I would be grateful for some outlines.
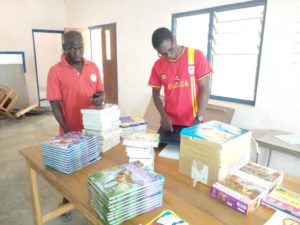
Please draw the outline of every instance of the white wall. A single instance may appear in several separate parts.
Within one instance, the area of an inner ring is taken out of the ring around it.
[[[33,48],[32,29],[48,29],[63,30],[66,23],[66,14],[64,1],[60,0],[50,0],[52,1],[44,0],[0,0],[0,51],[24,51],[25,53],[26,65],[27,73],[25,74],[27,85],[30,103],[38,102],[37,88],[36,79]],[[56,61],[60,61],[59,57]]]
[[[143,116],[151,96],[151,89],[147,85],[148,78],[154,61],[158,58],[151,45],[151,34],[157,27],[164,26],[171,27],[171,13],[182,12],[234,3],[243,2],[239,0],[167,0],[163,1],[157,0],[113,0],[109,1],[99,0],[54,0],[50,1],[44,0],[0,0],[0,51],[25,51],[27,72],[26,77],[30,102],[37,102],[37,94],[31,29],[62,29],[66,27],[79,27],[86,28],[90,26],[116,22],[117,28],[118,72],[119,80],[119,102],[123,114],[137,114]],[[290,0],[288,5],[284,0],[268,0],[267,14],[257,97],[257,103],[255,107],[247,107],[239,105],[233,105],[238,109],[233,119],[233,124],[250,129],[257,129],[261,128],[282,130],[292,132],[300,132],[300,95],[296,89],[300,84],[300,78],[299,73],[300,69],[299,56],[300,48],[296,41],[300,39],[300,2],[296,0]],[[292,57],[299,57],[294,61]]]
[[[151,96],[151,90],[147,85],[148,78],[154,61],[158,58],[151,45],[151,36],[153,31],[160,26],[171,27],[171,13],[182,12],[244,1],[206,0],[168,0],[164,1],[156,0],[149,1],[145,0],[113,0],[109,1],[99,0],[66,0],[67,24],[72,27],[85,27],[115,22],[117,23],[118,72],[119,80],[119,102],[123,114],[135,114],[144,115],[145,110]],[[292,53],[292,38],[295,33],[294,28],[296,24],[292,20],[300,14],[299,4],[297,0],[291,0],[288,5],[284,0],[269,0],[268,5],[260,75],[257,96],[257,103],[255,107],[248,107],[236,105],[237,110],[233,120],[233,124],[250,129],[264,128],[269,129],[276,129],[293,132],[300,132],[300,103],[300,95],[297,90],[300,83],[299,68],[299,62],[292,65],[289,58]]]

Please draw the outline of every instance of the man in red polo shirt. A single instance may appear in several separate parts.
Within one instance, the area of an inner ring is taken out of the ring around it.
[[[166,28],[159,28],[152,34],[152,42],[153,46],[158,53],[160,57],[154,64],[148,84],[148,85],[152,87],[152,94],[155,105],[161,116],[161,129],[172,132],[174,127],[184,127],[203,122],[203,117],[208,101],[210,93],[210,76],[212,73],[212,69],[207,59],[200,50],[198,50],[178,45],[170,30]],[[164,107],[160,97],[161,87],[164,87],[165,101]]]
[[[51,68],[48,75],[47,86],[47,98],[50,102],[53,113],[60,126],[60,134],[66,133],[70,131],[82,131],[83,127],[82,120],[81,109],[90,107],[93,105],[99,105],[103,103],[104,97],[103,87],[98,68],[94,63],[83,58],[83,40],[81,34],[75,31],[69,31],[64,36],[64,53],[61,57],[61,61],[52,67]]]
[[[97,66],[93,63],[83,58],[83,52],[84,52],[82,35],[78,32],[74,31],[69,31],[64,36],[64,53],[61,57],[61,61],[52,67],[51,68],[48,75],[47,86],[47,98],[50,102],[53,114],[60,126],[59,129],[61,135],[70,131],[82,131],[83,127],[81,109],[90,107],[94,105],[98,106],[102,104],[104,100],[104,95],[102,81]],[[71,213],[69,212],[62,214],[62,219],[65,221],[71,221]],[[63,198],[62,205],[68,202],[67,198]]]

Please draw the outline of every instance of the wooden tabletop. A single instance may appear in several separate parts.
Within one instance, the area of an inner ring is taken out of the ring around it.
[[[193,189],[191,178],[179,174],[179,161],[158,157],[158,150],[156,150],[155,167],[155,171],[166,177],[164,188],[164,203],[162,207],[143,214],[123,223],[126,225],[131,225],[145,224],[164,210],[169,209],[173,211],[192,225],[216,225],[220,224],[237,225],[257,225],[264,224],[273,213],[274,211],[265,207],[261,206],[252,213],[246,216],[218,202],[210,197],[210,190],[208,186],[199,184]],[[102,224],[99,218],[92,208],[88,205],[87,176],[95,171],[104,169],[129,162],[123,145],[119,145],[103,154],[102,159],[84,168],[69,175],[59,172],[45,166],[43,163],[42,155],[40,146],[36,146],[19,151],[36,171],[40,175],[61,194],[67,198],[76,208],[94,224]],[[299,193],[300,191],[300,178],[285,176],[283,186]]]

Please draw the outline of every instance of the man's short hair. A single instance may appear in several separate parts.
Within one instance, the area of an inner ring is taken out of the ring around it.
[[[157,29],[153,32],[152,39],[152,44],[155,49],[159,48],[163,41],[168,40],[173,40],[173,36],[172,32],[168,29],[164,27],[162,27]]]
[[[64,44],[70,40],[75,39],[73,38],[78,38],[82,40],[83,40],[82,34],[81,33],[77,31],[72,30],[67,32],[64,34]]]

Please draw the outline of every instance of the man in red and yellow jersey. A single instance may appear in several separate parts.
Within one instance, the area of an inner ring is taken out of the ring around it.
[[[178,45],[170,30],[166,28],[160,28],[155,30],[152,36],[152,42],[153,46],[158,53],[160,57],[154,64],[148,84],[152,87],[152,94],[155,105],[161,116],[161,128],[172,132],[174,126],[182,126],[184,127],[203,122],[203,117],[208,101],[210,93],[210,76],[212,73],[212,69],[207,59],[200,50],[193,49]],[[165,103],[164,107],[160,95],[161,86],[164,88],[165,99]]]

